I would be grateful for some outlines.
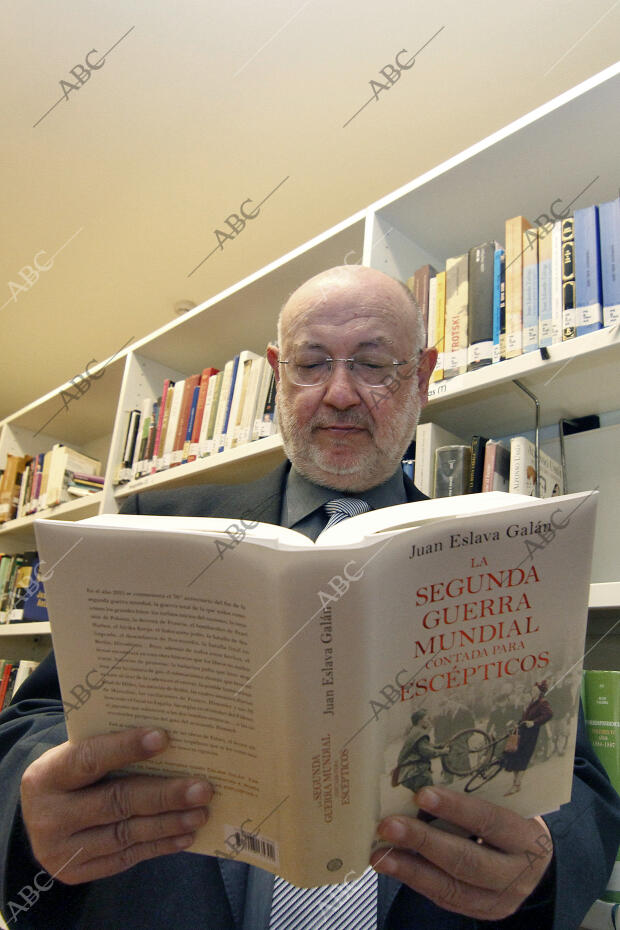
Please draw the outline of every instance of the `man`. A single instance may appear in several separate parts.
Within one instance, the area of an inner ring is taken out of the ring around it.
[[[158,753],[167,744],[167,734],[142,730],[104,735],[75,745],[67,743],[54,665],[51,657],[28,679],[0,729],[0,776],[4,789],[0,835],[4,848],[3,902],[31,900],[15,917],[18,928],[150,928],[173,925],[176,930],[266,930],[270,923],[273,876],[242,863],[203,856],[175,856],[177,850],[191,848],[193,832],[207,820],[211,789],[197,780],[139,776],[116,778],[109,773]],[[278,408],[285,450],[291,461],[253,484],[229,487],[209,486],[136,495],[126,502],[124,512],[244,517],[295,527],[315,539],[327,521],[324,503],[349,494],[376,508],[421,498],[402,471],[399,460],[412,437],[435,361],[435,350],[423,350],[423,325],[405,286],[372,269],[348,266],[325,272],[300,287],[285,304],[279,321],[278,346],[269,346],[268,357],[278,380]],[[503,808],[435,786],[422,788],[415,799],[424,811],[459,825],[467,836],[444,833],[418,819],[387,817],[378,828],[392,851],[375,850],[370,863],[378,870],[376,915],[378,930],[453,930],[485,926],[571,930],[604,887],[615,855],[620,819],[617,799],[581,731],[572,803],[556,814],[528,821]],[[42,868],[62,878],[49,884]],[[377,368],[385,386],[376,386]],[[344,927],[337,911],[334,926]],[[286,930],[296,925],[285,917]]]
[[[411,714],[411,725],[397,759],[397,765],[392,774],[392,786],[403,785],[416,794],[422,787],[433,784],[431,760],[448,754],[449,748],[442,745],[436,745],[431,741],[430,732],[434,729],[425,709],[421,709]]]

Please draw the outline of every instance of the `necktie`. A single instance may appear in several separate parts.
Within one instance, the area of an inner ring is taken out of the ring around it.
[[[277,875],[275,879],[269,930],[375,930],[377,923],[377,873],[369,866],[359,879],[342,884],[322,886],[308,889],[295,887]],[[349,497],[326,501],[324,508],[329,518],[323,531],[348,518],[369,511],[370,507],[366,501]]]
[[[297,888],[278,876],[275,879],[269,930],[377,930],[377,873],[369,866],[358,879],[337,885],[321,886],[309,889]]]
[[[338,523],[350,517],[359,515],[370,510],[369,504],[364,500],[352,498],[340,498],[329,501],[324,504],[324,508],[329,517],[328,521],[322,532]]]

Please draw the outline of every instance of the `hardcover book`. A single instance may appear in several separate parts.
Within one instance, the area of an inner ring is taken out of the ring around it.
[[[340,882],[351,869],[361,874],[376,843],[376,823],[389,813],[416,816],[415,790],[451,778],[452,787],[507,806],[527,817],[555,809],[570,799],[577,711],[588,601],[596,494],[581,493],[548,502],[490,493],[388,507],[337,523],[314,543],[293,530],[247,520],[108,515],[77,523],[37,520],[35,528],[40,557],[56,569],[45,585],[69,738],[74,740],[135,726],[164,727],[173,737],[163,755],[130,768],[134,772],[201,775],[214,783],[215,796],[192,851],[237,858],[269,870],[302,887]],[[521,788],[515,793],[505,747],[541,686],[553,714],[554,690],[560,680],[571,685],[571,698],[562,714],[568,735],[564,755],[536,753],[530,737]],[[464,705],[473,722],[465,727],[446,723]],[[438,750],[433,759],[416,754],[424,736]],[[504,726],[497,728],[493,715],[500,702],[507,712]],[[85,682],[98,685],[84,699]]]

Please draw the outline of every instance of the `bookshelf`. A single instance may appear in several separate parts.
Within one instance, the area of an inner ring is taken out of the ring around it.
[[[274,338],[278,311],[291,292],[311,276],[331,266],[359,262],[403,279],[427,261],[442,268],[446,259],[490,238],[504,240],[504,221],[521,213],[533,221],[561,199],[560,209],[574,200],[577,206],[606,201],[618,195],[617,153],[620,149],[620,122],[617,118],[617,102],[620,97],[620,66],[616,64],[512,123],[193,309],[183,317],[124,348],[109,362],[92,369],[102,375],[84,396],[56,415],[41,433],[35,434],[59,408],[61,387],[0,422],[0,466],[8,453],[42,452],[60,440],[102,460],[105,467],[104,491],[47,512],[11,522],[0,528],[0,548],[8,552],[34,546],[34,519],[78,519],[98,513],[116,512],[124,497],[138,490],[183,486],[204,482],[235,483],[263,475],[284,459],[281,441],[277,435],[114,488],[112,479],[122,443],[125,413],[159,388],[166,377],[183,378],[209,364],[220,367],[243,347],[262,354],[268,341]],[[548,360],[538,351],[432,385],[431,399],[422,416],[462,435],[482,432],[490,436],[505,436],[533,428],[532,404],[512,383],[518,378],[540,397],[542,425],[551,428],[560,418],[595,413],[620,417],[620,325],[550,347]],[[599,512],[609,515],[596,542],[601,553],[617,552],[620,505],[615,479],[617,457],[599,451],[592,436],[587,461],[595,462],[602,475]],[[617,559],[596,559],[591,590],[592,630],[609,629],[620,605],[620,573]],[[24,624],[25,630],[0,629],[0,653],[32,658],[50,645],[49,627]],[[588,486],[588,474],[581,474],[572,491]]]

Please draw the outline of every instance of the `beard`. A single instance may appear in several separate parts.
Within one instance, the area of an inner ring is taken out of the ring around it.
[[[374,405],[377,419],[373,419],[368,409],[335,412],[331,415],[320,412],[301,425],[296,418],[288,398],[281,392],[277,404],[277,412],[285,453],[299,473],[315,484],[336,490],[358,492],[378,486],[389,479],[395,472],[414,434],[421,410],[418,393],[407,394],[402,406],[389,410],[389,416],[382,418],[381,400]],[[364,449],[356,448],[357,440],[343,431],[343,438],[334,437],[328,445],[323,445],[318,439],[317,430],[336,425],[366,429],[370,442],[366,438]],[[391,395],[386,391],[386,401]]]

